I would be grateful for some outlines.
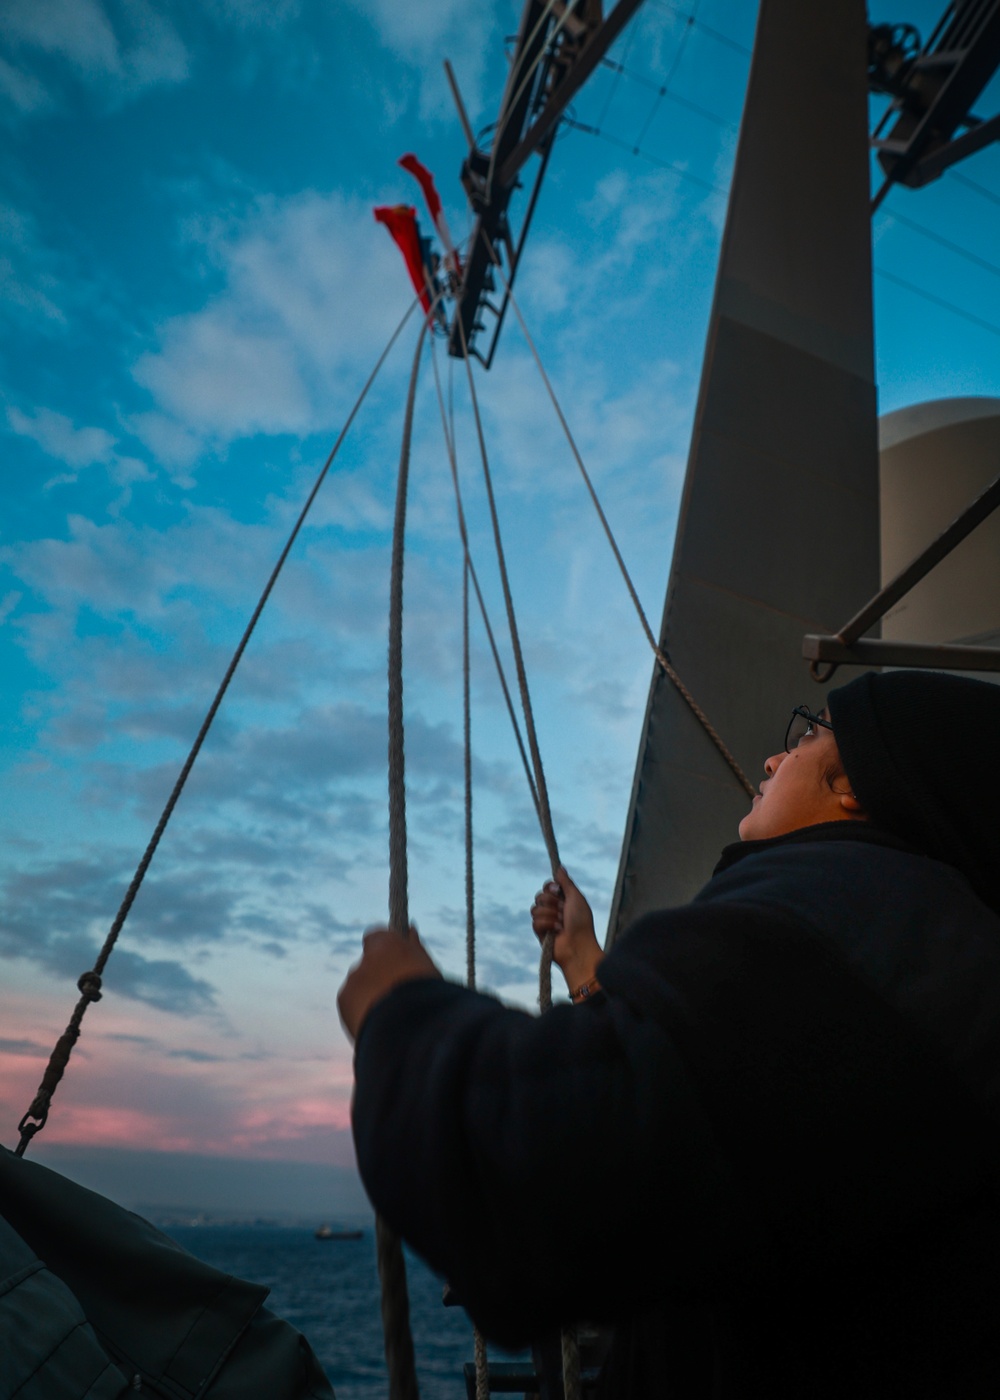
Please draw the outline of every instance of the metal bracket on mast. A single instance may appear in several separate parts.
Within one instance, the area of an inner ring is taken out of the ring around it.
[[[464,344],[489,369],[495,352],[508,301],[561,115],[643,0],[619,0],[607,17],[602,17],[602,0],[526,0],[498,119],[489,132],[488,150],[474,142],[452,73],[448,74],[471,149],[462,166],[461,178],[476,220],[450,332],[449,354],[462,358]],[[518,236],[512,232],[508,210],[514,192],[522,187],[520,173],[532,154],[541,157]],[[495,291],[494,252],[505,266],[506,289],[499,305],[491,299]],[[486,329],[485,312],[494,318],[493,334],[485,354],[474,343]]]
[[[915,559],[882,589],[835,635],[807,634],[803,640],[802,655],[811,662],[810,671],[815,680],[827,683],[840,664],[952,669],[967,671],[1000,671],[1000,648],[908,642],[877,639],[861,640],[863,634],[883,618],[887,611],[953,550],[980,524],[1000,506],[1000,480],[999,476]]]
[[[868,25],[868,85],[871,92],[890,94],[893,99],[873,131],[870,143],[886,176],[870,206],[874,214],[895,182],[917,189],[931,182],[956,163],[1000,138],[1000,114],[983,121],[970,110],[1000,65],[1000,0],[951,0],[925,45],[912,25]],[[811,678],[826,685],[840,665],[907,667],[1000,673],[1000,647],[931,643],[863,637],[889,610],[1000,505],[999,477],[898,575],[889,582],[835,634],[807,634],[802,640],[802,656],[809,661]],[[880,135],[892,118],[896,118],[886,137]]]
[[[892,94],[893,99],[872,134],[871,143],[887,176],[872,202],[873,213],[895,182],[916,189],[939,177],[947,168],[1000,138],[1000,115],[983,121],[970,111],[1000,63],[1000,0],[951,0],[923,48],[911,25],[877,25],[869,27],[869,86],[873,91]],[[893,124],[885,137],[881,133],[893,117]]]

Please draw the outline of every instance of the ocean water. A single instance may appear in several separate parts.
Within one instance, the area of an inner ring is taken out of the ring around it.
[[[358,1241],[316,1241],[312,1229],[257,1225],[168,1226],[165,1231],[191,1253],[214,1267],[270,1288],[267,1306],[304,1333],[335,1389],[337,1400],[385,1400],[387,1388],[380,1319],[380,1294],[375,1255],[374,1228],[368,1227]],[[441,1304],[442,1283],[419,1259],[407,1252],[407,1273],[418,1379],[422,1400],[462,1400],[465,1394],[462,1366],[473,1359],[472,1327],[463,1310]],[[500,1352],[495,1359],[510,1359]]]

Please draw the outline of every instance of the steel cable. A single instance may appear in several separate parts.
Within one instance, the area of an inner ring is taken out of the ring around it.
[[[476,428],[513,651],[529,748],[532,758],[538,801],[538,815],[553,875],[558,871],[560,860],[551,815],[546,782],[539,748],[502,541],[482,423],[464,331],[460,317],[456,317],[460,332]],[[565,1328],[561,1335],[564,1400],[580,1400],[581,1392],[579,1353],[574,1328]],[[543,939],[539,967],[539,1005],[543,1014],[550,1010],[552,1003],[551,982],[554,936],[550,931]]]
[[[389,827],[389,924],[404,937],[409,936],[403,687],[403,588],[405,553],[405,525],[414,409],[421,357],[433,307],[422,325],[413,360],[405,410],[398,474],[391,557],[388,657],[388,805]],[[417,1400],[418,1393],[405,1266],[401,1243],[381,1217],[376,1218],[376,1254],[381,1287],[381,1308],[390,1400]]]
[[[438,397],[455,494],[459,529],[465,555],[504,699],[536,814],[539,810],[538,794],[503,665],[470,550],[465,516],[454,451],[454,431],[449,436],[439,378],[436,356],[436,347],[432,341],[432,348],[435,352],[433,360]]]
[[[456,321],[459,327],[488,501],[499,570],[513,652],[528,745],[538,800],[538,813],[541,830],[553,873],[558,869],[560,862],[552,821],[544,772],[538,744],[531,701],[502,540],[481,416],[462,322],[459,316]]]
[[[78,983],[81,995],[65,1030],[54,1048],[39,1088],[18,1129],[20,1135],[15,1154],[22,1157],[33,1136],[44,1128],[55,1091],[64,1074],[73,1048],[79,1036],[83,1017],[89,1004],[100,999],[103,972],[197,757],[264,608],[309,512],[359,410],[391,350],[418,303],[415,297],[386,344],[352,408],[313,486],[272,571],[208,710],[123,899],[92,969],[81,976]]]
[[[756,795],[756,790],[727,746],[675,669],[654,635],[618,545],[550,380],[492,243],[484,232],[488,251],[503,281],[505,289],[556,413],[609,543],[642,627],[659,665],[683,698],[747,794],[752,797]]]

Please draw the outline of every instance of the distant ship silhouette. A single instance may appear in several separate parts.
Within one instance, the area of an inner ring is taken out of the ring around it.
[[[315,1239],[325,1241],[359,1240],[363,1237],[362,1229],[334,1230],[326,1223],[322,1223],[314,1232]]]

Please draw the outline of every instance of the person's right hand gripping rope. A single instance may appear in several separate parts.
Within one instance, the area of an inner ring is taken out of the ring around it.
[[[550,932],[554,934],[553,957],[563,974],[573,1002],[584,1001],[598,990],[597,968],[604,955],[596,936],[592,911],[589,905],[564,868],[560,866],[554,880],[547,882],[537,894],[531,912],[533,930],[540,941]]]

